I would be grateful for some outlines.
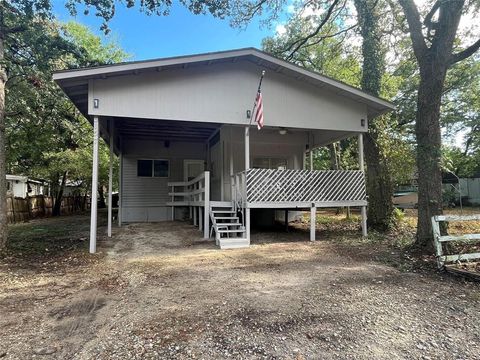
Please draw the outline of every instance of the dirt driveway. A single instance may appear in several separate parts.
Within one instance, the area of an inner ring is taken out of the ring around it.
[[[115,230],[112,240],[101,238],[98,255],[90,256],[83,250],[67,250],[60,256],[48,255],[25,262],[16,255],[0,260],[0,357],[11,359],[295,359],[480,359],[480,288],[477,284],[439,275],[432,271],[413,271],[398,264],[399,253],[395,249],[378,245],[346,244],[334,241],[308,242],[308,231],[294,230],[289,233],[253,233],[253,245],[250,249],[219,251],[212,243],[201,240],[200,233],[191,226],[181,223],[157,224],[131,225]],[[47,221],[59,221],[67,229],[69,238],[86,243],[88,216],[79,216]]]

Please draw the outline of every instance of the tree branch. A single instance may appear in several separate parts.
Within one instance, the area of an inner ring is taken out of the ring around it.
[[[441,2],[438,0],[437,0],[430,11],[429,12],[425,17],[423,23],[429,29],[429,33],[431,28],[435,29],[436,26],[435,25],[437,24],[432,22],[432,18],[439,8]]]
[[[340,1],[341,0],[335,0],[329,7],[325,15],[320,23],[312,33],[301,39],[299,39],[291,43],[283,52],[290,52],[286,60],[292,59],[294,54],[305,44],[312,38],[319,34],[322,29],[328,21]]]
[[[480,47],[480,39],[473,44],[464,50],[455,54],[452,54],[452,55],[450,59],[450,65],[454,64],[467,58],[474,54]]]
[[[400,0],[399,2],[404,11],[409,27],[410,35],[413,45],[414,51],[416,55],[417,59],[422,58],[424,54],[428,49],[425,42],[422,31],[422,25],[419,14],[418,9],[413,0]]]

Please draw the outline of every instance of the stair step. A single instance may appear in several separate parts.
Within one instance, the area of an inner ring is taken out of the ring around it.
[[[225,223],[215,223],[215,226],[218,227],[223,227],[234,226],[238,226],[243,225],[239,222],[231,222],[227,223],[227,222]]]
[[[217,230],[216,230],[219,234],[224,233],[234,233],[245,232],[245,229],[219,229]]]
[[[237,212],[236,211],[229,209],[231,210],[212,210],[211,212],[214,214],[225,214],[229,213],[233,214]]]
[[[236,216],[232,216],[228,217],[214,217],[215,220],[236,220],[240,219]]]
[[[250,244],[248,240],[245,238],[223,238],[218,240],[221,249],[227,249],[244,248],[248,248]]]

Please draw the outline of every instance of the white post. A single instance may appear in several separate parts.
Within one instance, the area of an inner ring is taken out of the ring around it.
[[[120,145],[119,165],[119,190],[118,209],[118,214],[117,212],[118,220],[118,226],[121,227],[122,223],[122,197],[123,193],[122,188],[122,184],[123,164],[123,156],[121,151],[121,147]]]
[[[205,185],[204,200],[204,223],[203,227],[204,233],[204,239],[208,239],[209,238],[210,216],[210,173],[209,171],[205,171],[205,176],[204,181]]]
[[[249,126],[246,126],[245,129],[245,170],[248,170],[250,166],[250,150],[249,131]]]
[[[233,154],[233,143],[230,137],[229,151],[230,151],[229,156],[229,160],[230,180],[230,187],[231,191],[230,198],[231,201],[234,200],[235,183],[234,174]]]
[[[364,155],[363,138],[363,134],[361,133],[359,134],[358,135],[358,153],[359,169],[364,172],[365,172],[364,161]],[[367,210],[366,206],[362,206],[361,209],[361,220],[362,236],[365,237],[367,236]]]
[[[316,208],[314,203],[313,202],[311,207],[310,222],[310,241],[315,241],[316,225]]]
[[[251,209],[250,208],[246,208],[245,211],[245,229],[246,237],[249,243],[250,243],[250,213]]]
[[[309,161],[310,171],[313,171],[313,151],[311,150],[314,150],[310,148],[309,151]]]
[[[93,153],[92,176],[91,206],[90,238],[89,250],[91,254],[96,252],[97,219],[97,202],[98,180],[98,164],[99,158],[98,153],[99,131],[99,119],[96,115],[93,120]]]
[[[113,179],[113,138],[114,140],[113,133],[113,121],[110,119],[109,150],[109,172],[108,195],[108,218],[107,233],[108,237],[112,237],[112,201]]]
[[[249,126],[246,126],[245,129],[245,176],[243,186],[246,187],[247,185],[246,178],[247,180],[247,170],[249,169],[250,165],[250,151],[249,130]],[[245,223],[244,221],[246,237],[249,243],[250,241],[250,208],[248,208],[248,203],[246,197],[242,200],[245,202]],[[247,192],[245,187],[245,197]]]
[[[199,217],[198,222],[199,231],[202,231],[203,229],[203,212],[201,207],[198,207],[198,213]]]
[[[193,222],[194,226],[197,226],[197,207],[195,206],[191,207],[193,208]]]

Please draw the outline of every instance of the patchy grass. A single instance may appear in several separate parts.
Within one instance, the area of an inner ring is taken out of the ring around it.
[[[81,258],[88,262],[88,246],[89,228],[90,224],[89,219],[89,213],[77,215],[65,216],[37,219],[22,223],[12,224],[8,226],[9,237],[7,251],[2,255],[10,264],[20,268],[35,266],[35,264],[41,264],[56,263],[70,259],[77,261]],[[100,227],[106,225],[107,220],[106,211],[99,211],[98,223]]]

